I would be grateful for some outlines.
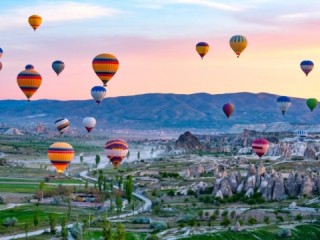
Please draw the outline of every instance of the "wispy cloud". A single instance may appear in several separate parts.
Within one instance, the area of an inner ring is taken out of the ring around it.
[[[57,1],[53,2],[46,1],[48,2],[40,2],[39,4],[32,6],[28,6],[18,7],[10,9],[0,10],[0,19],[1,21],[0,30],[6,30],[20,27],[26,24],[29,15],[36,14],[40,15],[46,23],[51,22],[58,22],[75,21],[98,18],[101,17],[111,17],[121,12],[121,11],[113,8],[105,7],[99,5],[88,3],[83,3],[72,1],[68,1],[62,2],[57,5]]]
[[[236,12],[242,11],[250,7],[250,6],[242,4],[226,3],[221,1],[207,0],[155,0],[151,1],[147,0],[136,0],[135,2],[139,4],[138,6],[143,6],[147,8],[160,8],[167,5],[179,4],[190,5],[194,5],[213,8],[219,10],[227,11]]]

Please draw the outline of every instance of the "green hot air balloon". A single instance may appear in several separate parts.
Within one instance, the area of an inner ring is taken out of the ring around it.
[[[317,99],[313,98],[310,98],[306,100],[306,103],[309,109],[312,111],[317,107],[318,103]]]

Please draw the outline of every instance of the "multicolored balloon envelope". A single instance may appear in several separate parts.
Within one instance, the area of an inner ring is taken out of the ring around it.
[[[34,30],[34,31],[40,26],[42,22],[42,18],[38,15],[33,15],[29,17],[28,21],[30,25]]]
[[[255,140],[254,140],[252,144],[252,150],[261,158],[264,154],[268,152],[269,148],[269,143],[266,139],[262,138],[260,138]]]
[[[2,66],[3,68],[2,62],[0,62],[0,71],[2,70]]]
[[[278,106],[280,109],[283,115],[284,115],[286,111],[290,108],[291,104],[291,99],[289,97],[285,96],[281,96],[277,98],[277,102]]]
[[[68,119],[66,118],[61,118],[55,121],[55,125],[57,129],[60,133],[61,134],[62,134],[68,129],[70,124]]]
[[[119,62],[117,58],[113,55],[111,54],[107,54],[103,53],[98,55],[94,58],[92,62],[92,66],[95,72],[100,79],[103,83],[103,86],[106,86],[107,82],[110,81],[117,71],[119,66]]]
[[[106,95],[106,89],[104,87],[100,86],[96,86],[91,89],[91,95],[93,98],[97,103],[98,104],[100,104],[102,100],[103,100]]]
[[[314,66],[314,63],[312,61],[308,60],[305,60],[301,62],[300,65],[301,70],[306,74],[307,77],[308,75],[312,70]]]
[[[228,103],[223,106],[223,110],[225,114],[228,118],[231,116],[234,111],[235,108],[233,104],[229,103]]]
[[[306,103],[309,109],[312,111],[317,107],[318,103],[317,99],[313,98],[310,98],[306,100]]]
[[[64,142],[56,142],[49,147],[48,152],[48,158],[56,169],[58,173],[62,173],[68,166],[73,159],[74,157],[74,151],[73,147],[69,144]]]
[[[232,36],[229,41],[230,46],[236,54],[238,58],[242,52],[247,46],[247,40],[244,36],[240,35],[234,35],[236,36]]]
[[[3,53],[3,51],[1,47],[0,49],[0,59],[2,57]]]
[[[52,65],[52,69],[56,72],[57,76],[64,70],[65,65],[62,61],[58,60],[57,60],[53,62]]]
[[[17,77],[17,81],[18,85],[25,95],[27,98],[29,102],[30,100],[30,99],[40,86],[42,82],[42,78],[40,74],[36,71],[34,69],[33,65],[30,64],[26,66],[24,71],[20,72]]]
[[[199,42],[196,46],[196,50],[202,59],[203,59],[203,58],[209,50],[209,44],[205,42]]]
[[[88,132],[89,132],[95,127],[96,123],[96,119],[92,117],[85,117],[83,120],[83,124],[87,131]]]
[[[123,140],[119,139],[116,139],[106,142],[105,147],[105,151],[106,155],[115,168],[119,167],[119,166],[122,161],[126,156],[128,152],[128,144]]]

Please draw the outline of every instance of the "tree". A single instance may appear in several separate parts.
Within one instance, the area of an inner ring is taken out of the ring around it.
[[[131,158],[130,157],[130,152],[129,150],[126,156],[127,159]]]
[[[27,237],[29,230],[29,223],[24,223],[24,229],[26,236],[26,240],[28,236]]]
[[[68,209],[67,216],[69,220],[71,216],[72,207],[70,199],[68,199]]]
[[[49,213],[49,222],[50,228],[50,232],[53,236],[56,232],[56,228],[55,230],[56,224],[56,217],[55,215],[51,213],[50,215]]]
[[[125,232],[124,225],[122,223],[118,223],[117,226],[115,237],[116,240],[125,240]]]
[[[140,160],[140,150],[137,154],[137,159]]]
[[[103,240],[113,240],[113,237],[111,225],[109,221],[105,218],[103,218],[102,221],[102,236]]]
[[[263,220],[265,224],[270,224],[270,220],[269,216],[264,216],[264,219]]]
[[[88,181],[86,181],[85,184],[85,189],[88,189]]]
[[[103,190],[106,191],[107,189],[107,180],[105,176],[103,179]]]
[[[33,223],[35,227],[38,226],[39,222],[39,212],[37,209],[34,213],[33,219]]]
[[[100,162],[100,155],[97,154],[95,158],[96,167],[98,167],[98,166]]]
[[[125,189],[126,197],[129,203],[133,202],[132,201],[133,195],[133,183],[132,176],[128,176],[127,179],[125,186]]]
[[[131,204],[131,208],[133,212],[133,215],[135,211],[135,207],[136,203],[134,199],[133,200]]]
[[[101,170],[99,170],[98,183],[98,188],[101,193],[102,189],[104,176],[103,175],[103,171]]]
[[[61,220],[61,234],[62,240],[67,240],[68,238],[68,230],[66,226],[66,220],[67,219],[63,218]]]
[[[220,224],[221,226],[225,226],[225,227],[231,224],[231,220],[227,217],[224,217]]]
[[[41,202],[43,202],[44,189],[45,183],[44,181],[40,181],[39,185],[39,189],[41,193]]]
[[[123,183],[123,178],[121,175],[118,179],[118,187],[121,191]]]
[[[151,153],[150,151],[151,155],[152,157],[154,153],[154,148],[151,148]]]
[[[217,219],[217,215],[216,214],[212,214],[210,218],[213,222]]]
[[[122,207],[122,198],[119,196],[116,197],[116,202],[117,214],[119,215],[121,213]]]
[[[80,162],[83,163],[83,155],[80,155]]]
[[[303,218],[301,214],[297,214],[299,215],[296,215],[295,220],[299,221],[300,222],[301,222]]]

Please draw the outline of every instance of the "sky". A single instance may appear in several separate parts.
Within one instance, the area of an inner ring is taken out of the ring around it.
[[[125,0],[118,1],[112,0],[53,0],[2,0],[0,11],[0,47],[4,52],[0,60],[3,65],[0,75],[1,99],[26,99],[17,84],[16,77],[27,64],[32,64],[42,77],[42,84],[32,99],[49,99],[66,100],[91,99],[90,89],[103,84],[92,69],[92,58],[101,53],[109,53],[115,55],[120,63],[118,71],[110,81],[107,88],[107,97],[123,96],[150,93],[168,93],[189,94],[201,92],[216,94],[235,92],[264,92],[295,97],[308,98],[314,97],[320,99],[320,33],[319,29],[320,19],[320,2],[316,0],[303,1],[299,0],[286,1],[266,0]],[[228,44],[230,37],[237,34],[244,35],[248,41],[248,46],[238,59]],[[194,48],[199,41],[206,41],[210,46],[210,50],[202,61]],[[28,17],[34,14],[40,15],[44,21],[35,33],[28,23]],[[302,60],[312,60],[316,66],[307,78],[299,67]],[[51,63],[56,60],[63,60],[66,66],[58,78],[51,68]]]

